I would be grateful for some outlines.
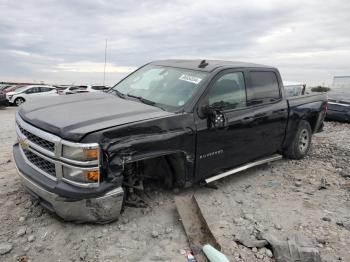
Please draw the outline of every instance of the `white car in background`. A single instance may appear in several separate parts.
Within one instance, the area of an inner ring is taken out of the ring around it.
[[[306,91],[306,86],[304,83],[287,81],[283,81],[286,97],[291,97],[304,95]]]
[[[97,85],[77,85],[75,86],[57,86],[58,92],[61,95],[66,95],[79,93],[98,92],[105,92],[111,88],[107,86]]]
[[[39,97],[44,96],[58,96],[56,88],[52,86],[44,85],[28,85],[30,86],[26,86],[19,88],[12,92],[8,92],[6,95],[7,99],[9,103],[18,106],[24,102],[32,100],[34,100]]]

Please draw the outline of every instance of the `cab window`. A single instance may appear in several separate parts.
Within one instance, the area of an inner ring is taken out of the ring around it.
[[[223,75],[216,80],[210,90],[208,96],[209,106],[214,107],[219,107],[222,109],[227,110],[232,109],[241,108],[246,106],[246,92],[245,87],[244,76],[242,72],[234,72],[228,73]]]
[[[250,74],[251,85],[247,89],[247,94],[248,104],[251,105],[269,103],[279,100],[281,96],[279,87],[277,77],[275,73],[271,71],[262,71],[260,72],[256,71],[252,71]]]

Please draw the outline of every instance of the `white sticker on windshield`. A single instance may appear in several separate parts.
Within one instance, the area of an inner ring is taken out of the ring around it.
[[[201,83],[199,82],[203,79],[193,76],[184,74],[180,76],[179,79],[185,81],[190,82],[196,84]]]

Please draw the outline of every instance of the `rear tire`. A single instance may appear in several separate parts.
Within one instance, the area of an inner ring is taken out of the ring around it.
[[[308,121],[302,120],[299,124],[296,134],[293,140],[290,144],[285,152],[284,151],[285,156],[291,159],[301,159],[305,157],[308,153],[310,149],[312,137],[312,134],[311,127]]]

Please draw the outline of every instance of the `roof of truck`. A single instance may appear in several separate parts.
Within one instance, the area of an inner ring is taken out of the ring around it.
[[[275,68],[270,66],[258,64],[250,63],[235,61],[211,60],[204,60],[204,62],[209,64],[204,67],[199,67],[199,66],[203,60],[198,59],[196,60],[176,60],[171,59],[169,60],[160,60],[151,62],[151,64],[158,65],[175,67],[203,71],[210,72],[220,67],[221,68]]]

